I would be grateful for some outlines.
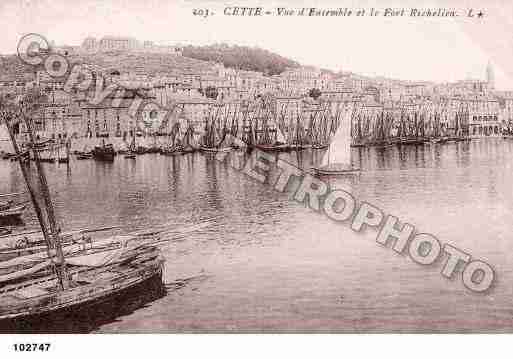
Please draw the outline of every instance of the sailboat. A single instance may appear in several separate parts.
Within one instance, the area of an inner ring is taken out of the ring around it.
[[[185,154],[187,153],[191,153],[195,152],[197,147],[194,143],[195,142],[194,135],[194,128],[188,119],[187,124],[187,129],[184,136],[183,143],[183,148],[182,152]]]
[[[281,152],[289,150],[289,146],[286,144],[286,140],[282,132],[278,126],[277,126],[272,130],[275,134],[275,139],[274,144],[256,144],[255,147],[261,150],[271,152]]]
[[[230,142],[231,136],[227,136],[229,133],[225,122],[222,128],[219,123],[221,120],[220,115],[221,111],[221,107],[219,106],[215,111],[211,110],[207,118],[205,118],[205,131],[202,140],[202,144],[199,151],[206,152],[228,152],[232,150],[231,144]]]
[[[132,134],[132,139],[130,145],[129,144],[127,153],[125,153],[124,158],[127,159],[136,159],[136,138],[135,129],[133,129]]]
[[[65,163],[65,164],[69,163],[70,156],[71,140],[67,139],[69,140],[65,140],[61,141],[57,150],[58,163]]]
[[[353,174],[358,173],[360,169],[352,166],[351,161],[351,131],[350,112],[347,112],[345,118],[342,119],[338,128],[328,149],[324,155],[320,166],[312,168],[312,169],[316,175],[336,175]]]

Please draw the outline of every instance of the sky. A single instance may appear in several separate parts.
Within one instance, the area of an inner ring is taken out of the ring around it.
[[[313,1],[263,0],[252,2],[241,0],[234,3],[239,6],[260,6],[272,10],[278,7],[298,8],[303,7],[363,9],[406,8],[456,9],[460,15],[457,19],[445,18],[375,17],[283,17],[275,16],[253,17],[236,17],[223,15],[225,6],[234,6],[233,2],[181,0],[109,0],[0,0],[0,21],[4,33],[0,40],[0,54],[15,53],[18,40],[25,34],[33,32],[40,34],[60,45],[79,45],[87,35],[100,38],[106,35],[129,36],[162,44],[185,44],[204,45],[218,42],[261,47],[293,59],[305,65],[311,65],[338,71],[350,71],[361,74],[411,80],[450,82],[468,78],[485,79],[485,68],[489,62],[494,66],[497,89],[513,90],[513,18],[513,1],[491,0],[487,1],[465,0],[434,1],[386,0]],[[216,14],[206,18],[192,15],[192,9],[209,9]],[[467,11],[472,8],[476,14],[480,9],[485,15],[480,19],[467,17]]]

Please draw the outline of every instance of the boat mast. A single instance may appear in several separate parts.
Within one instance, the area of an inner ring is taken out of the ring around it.
[[[9,137],[13,146],[14,151],[18,160],[20,164],[21,171],[27,186],[28,192],[35,209],[36,215],[41,226],[44,238],[47,245],[47,253],[50,258],[50,254],[51,242],[49,238],[47,229],[45,223],[43,219],[43,214],[39,204],[36,199],[36,194],[30,183],[30,177],[28,172],[27,163],[24,158],[24,154],[22,154],[16,140],[13,127],[11,122],[12,118],[12,114],[9,114],[2,110],[2,117],[8,131]]]
[[[57,274],[60,282],[61,289],[66,289],[68,286],[68,281],[65,261],[59,236],[61,231],[57,223],[48,185],[45,173],[39,159],[39,154],[33,150],[33,154],[37,171],[37,175],[40,184],[40,188],[46,211],[46,216],[48,220],[50,232],[53,239],[53,243],[59,263]],[[31,119],[27,118],[26,114],[22,111],[21,116],[25,124],[31,146],[32,150],[35,142],[35,140],[33,132]]]
[[[21,171],[24,179],[40,225],[46,245],[47,254],[50,259],[53,258],[52,249],[55,249],[60,264],[58,269],[53,260],[51,261],[51,265],[58,278],[61,289],[67,288],[68,284],[64,258],[60,241],[54,213],[45,176],[41,166],[38,152],[34,148],[34,138],[30,122],[22,111],[15,114],[3,109],[2,117],[4,118],[8,133],[19,162]],[[37,199],[36,192],[32,186],[29,173],[30,165],[28,161],[29,155],[28,150],[26,153],[22,153],[19,148],[11,121],[16,116],[22,117],[26,126],[33,154],[36,165],[38,177],[45,206],[41,206]],[[48,222],[45,221],[45,213]]]

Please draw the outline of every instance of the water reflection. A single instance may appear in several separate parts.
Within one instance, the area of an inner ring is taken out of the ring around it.
[[[141,330],[164,332],[197,331],[365,331],[504,331],[513,329],[511,298],[513,294],[513,267],[510,254],[513,250],[509,224],[513,215],[512,169],[513,141],[498,139],[484,139],[470,142],[375,148],[352,148],[353,162],[363,171],[357,176],[327,178],[330,187],[347,189],[360,201],[367,201],[413,225],[419,230],[435,234],[438,238],[494,265],[501,281],[490,295],[478,296],[468,292],[457,279],[451,282],[440,276],[438,267],[424,268],[377,245],[374,239],[352,233],[345,225],[336,224],[293,200],[294,188],[281,194],[233,169],[231,164],[217,161],[211,156],[198,153],[174,157],[144,154],[134,161],[118,157],[113,164],[78,161],[70,164],[71,176],[65,166],[45,165],[59,218],[66,229],[118,225],[128,231],[166,223],[176,227],[203,219],[213,218],[216,224],[211,228],[179,239],[164,250],[167,261],[166,282],[203,272],[212,275],[208,280],[178,295],[171,293],[146,307],[94,326],[92,330],[108,332]],[[0,161],[0,193],[25,190],[16,163]],[[306,170],[321,163],[325,150],[273,154]],[[242,152],[233,152],[227,157],[235,164],[249,157]],[[29,211],[23,219],[28,227],[36,226],[35,216]]]

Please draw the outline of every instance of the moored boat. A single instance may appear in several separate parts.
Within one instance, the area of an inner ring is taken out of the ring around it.
[[[14,320],[32,321],[43,315],[52,315],[64,314],[71,315],[75,311],[121,293],[124,291],[152,280],[162,281],[164,261],[158,249],[154,247],[142,247],[118,253],[100,252],[100,261],[97,255],[86,255],[69,258],[68,281],[69,288],[63,290],[59,288],[59,279],[54,273],[32,279],[17,281],[15,279],[0,289],[0,327],[12,325]]]
[[[89,152],[88,153],[84,152],[81,152],[76,154],[76,159],[79,160],[84,160],[91,159],[93,158],[93,154]]]
[[[228,152],[232,150],[232,147],[212,147],[200,146],[200,151],[210,153],[224,152]]]
[[[344,175],[357,174],[361,171],[360,168],[347,165],[335,164],[331,164],[329,165],[317,168],[313,168],[314,173],[319,176],[327,176]]]
[[[347,112],[340,124],[334,136],[331,144],[322,159],[321,165],[317,167],[312,167],[312,170],[315,175],[322,176],[328,176],[349,175],[358,173],[360,169],[351,165],[351,122],[350,113]]]
[[[110,162],[114,161],[114,156],[115,158],[116,153],[112,144],[107,144],[103,143],[101,146],[97,146],[93,149],[92,154],[93,158],[96,160],[101,161],[105,161]]]
[[[324,149],[328,148],[329,147],[329,143],[325,143],[327,144],[313,144],[311,148],[315,150]]]
[[[6,209],[0,210],[0,220],[4,220],[19,219],[24,212],[26,208],[26,204],[21,204],[17,205],[14,205]]]
[[[290,146],[286,144],[280,143],[276,144],[270,145],[260,144],[255,145],[255,148],[259,149],[263,151],[270,152],[285,152],[290,150]]]

